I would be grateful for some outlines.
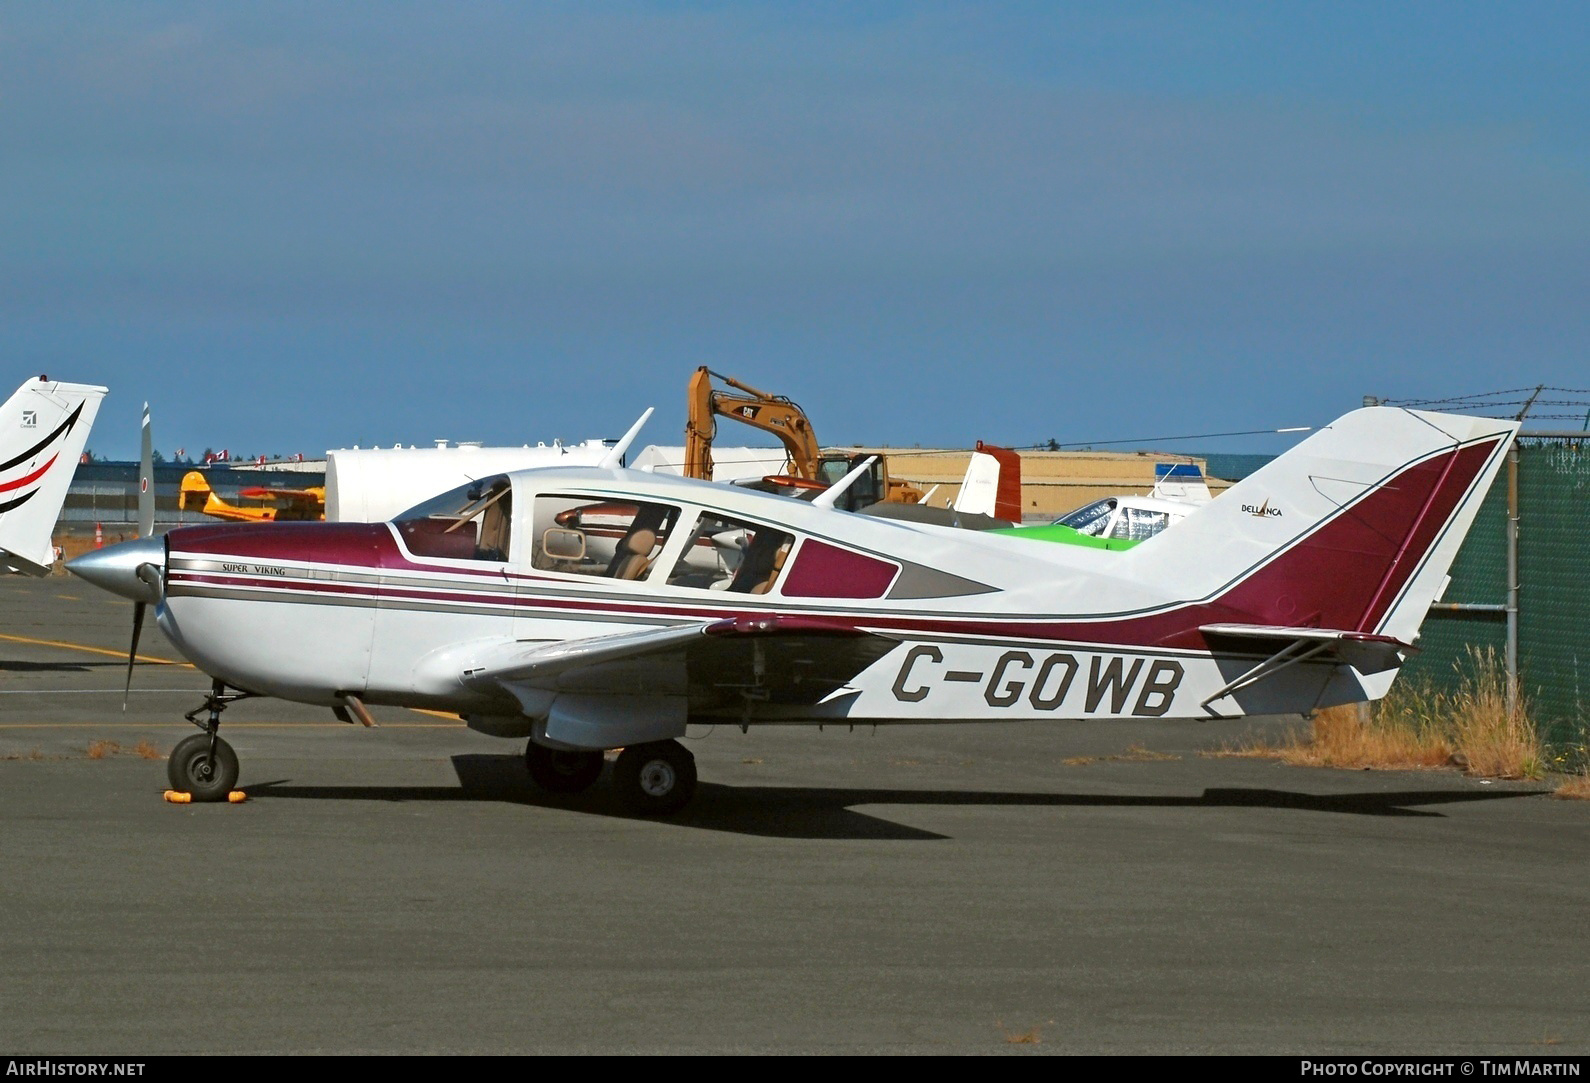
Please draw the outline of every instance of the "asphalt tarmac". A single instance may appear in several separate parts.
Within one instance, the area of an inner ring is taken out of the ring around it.
[[[485,738],[442,716],[381,709],[375,731],[338,723],[326,711],[261,700],[233,706],[221,729],[241,756],[244,805],[167,805],[162,754],[192,730],[181,718],[208,685],[148,627],[125,714],[121,689],[132,607],[67,577],[0,580],[0,1055],[272,1053],[1011,1053],[1582,1055],[1589,1052],[1590,803],[1553,799],[1543,783],[1487,783],[1450,773],[1309,770],[1206,753],[1291,720],[756,730],[691,730],[703,786],[686,812],[658,822],[618,814],[603,783],[575,799],[546,798],[527,785],[517,743]]]

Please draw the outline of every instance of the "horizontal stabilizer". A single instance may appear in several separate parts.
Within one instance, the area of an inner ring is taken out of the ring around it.
[[[1216,647],[1215,641],[1224,639],[1250,645],[1250,649],[1278,651],[1296,647],[1297,654],[1307,650],[1310,661],[1333,661],[1349,665],[1363,673],[1374,673],[1399,666],[1406,655],[1418,649],[1393,637],[1347,630],[1237,624],[1213,624],[1200,627],[1201,633]]]

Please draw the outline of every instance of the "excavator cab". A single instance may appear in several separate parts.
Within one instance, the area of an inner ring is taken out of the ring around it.
[[[837,505],[846,510],[856,511],[884,500],[888,490],[888,482],[885,464],[881,457],[873,456],[874,460],[866,474],[859,478],[841,495]],[[836,483],[869,456],[861,454],[828,453],[822,457],[818,466],[818,480],[829,486]]]

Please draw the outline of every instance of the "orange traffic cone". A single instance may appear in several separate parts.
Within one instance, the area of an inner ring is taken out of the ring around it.
[[[103,543],[103,538],[102,523],[96,523],[95,538],[95,548],[97,549],[102,547]]]

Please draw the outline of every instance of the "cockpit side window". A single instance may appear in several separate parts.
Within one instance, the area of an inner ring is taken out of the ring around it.
[[[399,515],[394,522],[405,546],[413,555],[426,557],[504,562],[508,561],[512,516],[512,484],[505,474],[466,484],[433,498]]]
[[[646,579],[679,517],[679,509],[671,505],[574,494],[546,494],[536,498],[532,519],[534,536],[532,562],[536,568],[573,574],[628,581]]]
[[[667,585],[745,593],[768,593],[776,583],[794,542],[792,535],[775,529],[711,512],[703,512],[697,519],[690,534],[667,576]]]
[[[1136,508],[1128,506],[1117,520],[1111,531],[1111,538],[1134,540],[1145,540],[1164,530],[1169,524],[1169,515],[1165,512]]]

